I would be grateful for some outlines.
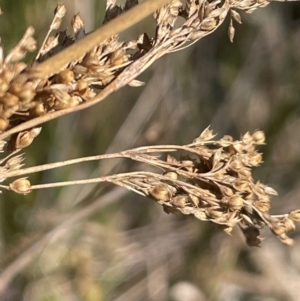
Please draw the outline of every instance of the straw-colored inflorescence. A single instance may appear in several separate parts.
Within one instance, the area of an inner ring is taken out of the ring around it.
[[[248,133],[242,136],[240,140],[235,140],[230,136],[225,136],[218,140],[214,140],[215,134],[208,128],[190,144],[181,146],[177,145],[147,146],[116,153],[90,157],[38,166],[32,168],[20,169],[21,156],[13,166],[18,165],[19,169],[15,170],[9,169],[10,159],[6,159],[3,171],[6,178],[30,174],[30,173],[85,161],[97,160],[110,158],[127,158],[159,168],[164,173],[157,173],[142,171],[113,175],[92,179],[37,185],[32,185],[28,179],[23,177],[11,182],[8,186],[0,185],[4,189],[11,190],[25,195],[35,189],[47,188],[51,187],[102,182],[109,182],[126,188],[134,192],[150,197],[163,207],[164,211],[168,213],[180,213],[193,216],[202,221],[209,221],[217,225],[229,235],[237,224],[244,234],[248,245],[253,246],[259,246],[263,238],[260,234],[260,230],[265,227],[269,227],[274,234],[285,244],[290,245],[294,242],[286,233],[295,229],[294,221],[300,221],[300,210],[295,210],[287,214],[273,216],[269,213],[271,206],[271,195],[277,195],[275,190],[252,178],[252,168],[260,165],[262,161],[262,154],[257,151],[256,146],[264,144],[265,138],[263,131],[257,131],[252,134]],[[165,159],[157,158],[157,153],[167,154]],[[169,153],[179,153],[177,158]]]
[[[233,228],[238,225],[244,234],[248,245],[253,246],[259,246],[263,238],[260,234],[260,229],[267,227],[285,244],[290,245],[294,242],[286,233],[295,229],[294,221],[300,221],[300,210],[294,210],[288,214],[273,216],[269,213],[271,206],[271,195],[277,195],[275,190],[259,181],[254,181],[252,174],[252,168],[258,166],[262,161],[262,154],[256,151],[256,146],[264,143],[265,137],[263,131],[257,131],[252,134],[247,133],[238,141],[234,141],[231,136],[225,136],[218,140],[213,140],[214,135],[211,129],[207,129],[191,144],[176,148],[176,151],[185,151],[178,160],[169,154],[165,161],[143,153],[133,153],[131,157],[135,159],[163,169],[165,172],[161,175],[151,175],[147,173],[138,173],[115,179],[112,182],[142,193],[151,197],[164,208],[166,213],[175,213],[179,212],[186,215],[194,215],[197,219],[214,223],[227,233],[230,234]]]
[[[149,37],[145,32],[135,40],[121,42],[117,33],[99,43],[95,43],[86,53],[76,52],[69,61],[56,59],[57,55],[90,37],[85,32],[83,19],[77,14],[72,20],[73,35],[69,36],[65,31],[58,31],[66,8],[61,4],[57,6],[49,31],[32,64],[27,66],[22,60],[27,52],[35,50],[34,30],[30,26],[15,48],[6,57],[0,56],[0,148],[13,152],[0,161],[0,178],[2,182],[11,177],[27,175],[31,173],[78,162],[111,158],[128,158],[146,163],[164,170],[163,174],[140,171],[72,182],[41,185],[32,185],[28,179],[23,177],[0,187],[19,193],[26,194],[35,189],[72,184],[103,182],[111,182],[152,198],[168,213],[180,212],[184,214],[193,215],[199,220],[213,222],[229,234],[237,224],[241,228],[249,245],[257,246],[261,243],[260,229],[266,226],[285,244],[292,245],[292,240],[285,234],[294,228],[294,221],[300,221],[300,210],[278,216],[270,215],[270,195],[277,195],[275,190],[259,182],[255,182],[252,176],[252,167],[260,165],[263,156],[256,150],[256,146],[265,142],[264,132],[246,133],[239,141],[234,141],[232,137],[225,136],[219,140],[213,140],[214,136],[210,129],[206,129],[193,143],[182,146],[156,146],[134,149],[115,154],[90,157],[53,164],[22,169],[22,156],[15,153],[29,145],[42,129],[37,125],[71,112],[83,109],[102,100],[111,93],[126,85],[139,86],[143,84],[135,78],[162,55],[183,49],[214,31],[221,25],[229,13],[230,19],[228,32],[231,42],[234,37],[234,22],[241,23],[240,10],[250,13],[257,8],[269,5],[269,0],[217,0],[213,1],[203,0],[173,0],[155,12],[156,31],[154,37]],[[137,0],[127,0],[124,7],[117,6],[114,0],[108,2],[103,24],[108,23],[138,4]],[[164,160],[149,154],[155,152],[185,152],[179,159],[169,155]],[[54,59],[56,70],[50,69]],[[10,136],[7,144],[2,140]],[[52,31],[58,32],[51,36]]]
[[[36,47],[33,36],[34,30],[30,27],[16,47],[5,58],[1,58],[0,79],[0,139],[4,138],[70,112],[82,109],[103,99],[109,94],[125,85],[138,86],[144,84],[135,78],[152,63],[164,54],[184,48],[216,30],[223,22],[226,16],[230,13],[229,38],[233,41],[234,33],[233,21],[241,22],[241,18],[237,10],[243,10],[250,13],[256,8],[266,6],[270,1],[253,0],[235,1],[230,0],[202,1],[190,0],[186,1],[174,0],[169,4],[164,6],[154,14],[156,25],[156,36],[150,37],[145,33],[141,34],[136,40],[128,41],[120,41],[118,33],[99,44],[95,44],[89,51],[66,63],[57,64],[57,70],[46,72],[53,61],[47,60],[89,35],[85,33],[83,20],[77,14],[72,20],[73,35],[69,36],[65,31],[58,31],[62,19],[65,13],[65,7],[61,4],[57,6],[52,24],[46,37],[36,56],[32,65],[27,65],[21,61],[28,51],[33,51]],[[135,0],[128,0],[123,8],[116,5],[114,1],[108,1],[104,24],[114,19],[139,3]],[[51,35],[52,31],[57,31],[55,35]]]

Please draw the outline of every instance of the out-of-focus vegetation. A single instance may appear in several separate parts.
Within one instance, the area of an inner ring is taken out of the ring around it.
[[[1,299],[10,301],[69,300],[97,301],[102,300],[155,300],[190,301],[194,300],[233,301],[277,301],[284,300],[298,301],[300,281],[299,229],[294,232],[295,245],[289,249],[266,232],[262,248],[250,248],[245,244],[243,236],[236,230],[230,238],[214,226],[186,216],[167,215],[152,201],[109,185],[88,186],[43,190],[23,196],[5,192],[1,195],[0,257],[2,271],[18,270]],[[235,42],[231,44],[227,36],[227,24],[189,48],[161,58],[139,78],[147,84],[139,88],[125,87],[95,107],[46,123],[40,135],[26,151],[26,166],[90,155],[121,150],[147,144],[186,144],[210,124],[216,132],[238,137],[241,133],[258,129],[266,131],[267,145],[261,148],[265,163],[256,170],[255,177],[279,191],[279,197],[273,198],[273,211],[280,213],[299,207],[300,125],[299,97],[300,67],[300,3],[274,3],[263,9],[259,9],[251,15],[242,14],[243,24],[236,27]],[[7,51],[19,40],[28,25],[35,26],[37,40],[42,41],[50,22],[57,1],[20,0],[4,1],[0,4],[4,13],[0,18],[2,43]],[[32,183],[77,179],[136,169],[140,167],[125,161],[107,161],[100,164],[88,163],[30,177]],[[64,27],[68,27],[71,16],[80,10],[90,29],[100,26],[105,4],[100,1],[79,1],[65,1],[68,11]],[[125,33],[129,37],[154,28],[148,19]]]

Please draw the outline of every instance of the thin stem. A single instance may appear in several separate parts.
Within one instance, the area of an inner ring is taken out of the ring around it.
[[[78,163],[85,162],[98,160],[116,158],[123,157],[121,153],[116,153],[114,154],[108,154],[92,156],[74,159],[63,161],[52,163],[37,166],[26,168],[20,170],[16,170],[5,173],[5,178],[20,176],[43,171],[61,167]]]
[[[129,158],[133,160],[139,160],[138,158],[134,158],[134,155],[140,153],[166,152],[176,151],[178,149],[184,149],[184,146],[172,145],[167,145],[165,146],[153,146],[149,147],[146,146],[140,147],[125,151],[111,154],[106,154],[86,157],[51,163],[32,167],[26,168],[19,170],[15,170],[5,173],[5,177],[7,178],[25,175],[61,167],[74,164],[105,159],[124,158]]]

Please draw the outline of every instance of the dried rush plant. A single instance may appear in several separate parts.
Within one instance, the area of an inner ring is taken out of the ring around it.
[[[72,112],[84,109],[99,102],[115,91],[126,85],[139,86],[144,84],[134,78],[162,55],[185,48],[217,29],[228,14],[230,15],[229,38],[233,42],[234,34],[234,22],[242,23],[238,9],[250,13],[257,8],[268,6],[269,0],[217,0],[213,1],[201,0],[174,1],[150,0],[139,4],[134,0],[128,0],[123,8],[116,5],[115,1],[108,0],[103,27],[92,33],[86,34],[83,21],[78,14],[72,19],[73,36],[67,35],[65,31],[58,31],[54,36],[50,35],[53,30],[57,30],[65,13],[65,5],[58,5],[49,31],[31,66],[21,61],[27,52],[35,50],[36,44],[33,36],[34,30],[30,27],[18,44],[5,58],[1,56],[0,83],[0,130],[1,150],[7,152],[1,162],[1,182],[14,177],[21,177],[5,185],[1,185],[1,189],[26,194],[35,189],[102,182],[110,182],[153,199],[168,213],[190,214],[202,221],[210,221],[229,234],[235,226],[239,226],[244,234],[248,245],[259,246],[263,238],[260,234],[262,227],[268,227],[284,244],[292,245],[293,241],[286,233],[296,228],[294,222],[300,221],[300,210],[295,210],[289,213],[275,216],[270,214],[270,195],[277,195],[275,190],[253,179],[252,168],[262,163],[262,156],[256,149],[256,145],[264,144],[265,138],[263,131],[247,133],[238,141],[227,135],[215,141],[213,132],[208,128],[189,145],[166,145],[141,147],[116,153],[82,158],[27,168],[23,168],[23,155],[17,153],[29,145],[41,130],[40,124]],[[91,179],[38,185],[32,185],[26,176],[33,173],[87,161],[108,159],[125,158],[145,163],[158,169],[157,173],[144,171],[123,173]],[[136,40],[124,42],[119,40],[118,32],[140,20],[154,11],[156,26],[155,37],[150,37],[144,32]]]

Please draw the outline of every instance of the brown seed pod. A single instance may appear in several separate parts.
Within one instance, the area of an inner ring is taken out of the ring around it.
[[[300,220],[300,209],[296,209],[298,210],[294,210],[289,213],[289,218],[294,221],[299,222]]]
[[[199,198],[191,194],[189,196],[191,202],[195,207],[199,207],[200,202]]]
[[[178,176],[179,175],[175,172],[172,171],[164,173],[164,177],[165,176],[173,180],[177,180]]]
[[[234,211],[238,211],[242,209],[243,207],[244,202],[243,198],[238,195],[233,195],[235,196],[230,197],[228,201],[228,205],[230,210]]]
[[[238,179],[235,180],[233,184],[233,187],[237,190],[241,192],[243,192],[250,191],[250,187],[248,181],[244,180],[238,178]]]
[[[55,82],[60,84],[68,84],[74,81],[75,76],[74,75],[73,71],[72,71],[69,69],[65,69],[55,76]]]
[[[78,105],[82,102],[82,98],[78,96],[71,96],[68,102],[68,107],[73,107]]]
[[[251,172],[248,168],[244,168],[242,169],[238,172],[238,175],[241,180],[242,179],[248,180],[250,181],[252,180],[252,176]]]
[[[225,197],[229,197],[233,196],[234,193],[232,189],[224,185],[219,185],[219,188],[221,192]]]
[[[231,145],[230,145],[229,149],[230,147],[230,150],[236,153],[242,153],[243,149],[243,147],[242,143],[238,142],[239,143],[235,143]]]
[[[9,92],[7,92],[3,95],[5,96],[2,96],[0,100],[5,106],[10,107],[16,105],[18,103],[19,99],[17,96]]]
[[[292,246],[294,244],[294,240],[289,237],[284,233],[283,234],[279,236],[279,238],[281,241],[283,243],[288,246]]]
[[[9,125],[9,120],[5,119],[7,118],[1,118],[0,116],[0,131],[2,131],[6,130]]]
[[[24,164],[21,164],[24,159],[25,158],[21,155],[19,155],[17,156],[11,157],[5,164],[5,168],[9,170],[16,170],[20,169],[23,165]]]
[[[21,194],[27,194],[31,192],[31,185],[28,179],[26,178],[21,178],[19,179],[18,179],[9,184],[10,189],[15,192]]]
[[[195,208],[191,207],[185,207],[181,208],[178,208],[182,214],[187,215],[194,214],[196,210]]]
[[[244,165],[242,161],[243,160],[238,159],[240,158],[235,158],[235,159],[231,161],[229,165],[232,170],[237,171],[244,167]]]
[[[259,144],[263,144],[265,141],[265,135],[263,131],[257,131],[252,134],[252,139],[253,139],[255,143]]]
[[[44,104],[41,102],[37,103],[30,111],[30,116],[34,117],[41,116],[45,115],[47,112],[47,111]]]
[[[41,129],[41,127],[37,128],[33,128],[29,130],[17,133],[17,134],[11,136],[10,140],[9,140],[7,148],[8,150],[12,150],[21,149],[26,147],[30,145],[35,137],[40,133]]]
[[[86,90],[88,86],[88,81],[85,79],[81,79],[79,80],[78,80],[76,85],[76,89],[81,92]]]
[[[273,226],[271,230],[272,230],[272,231],[276,236],[280,236],[286,233],[287,231],[287,230],[284,224],[280,222],[278,223],[277,223],[273,221],[272,223],[272,227]]]
[[[155,186],[150,190],[149,194],[157,200],[160,201],[164,202],[169,200],[171,198],[171,194],[167,186],[165,185],[160,184],[160,185]]]
[[[250,143],[254,140],[253,139],[249,132],[246,132],[242,137],[242,139],[243,143],[248,144],[252,144]]]
[[[194,212],[194,216],[198,219],[203,221],[207,221],[208,219],[207,215],[206,214],[203,210],[197,210]]]
[[[189,198],[188,196],[178,195],[171,199],[171,205],[172,203],[175,207],[184,208],[189,202]]]
[[[262,161],[262,154],[258,153],[253,156],[251,156],[248,162],[251,166],[258,166]]]
[[[207,215],[212,218],[213,218],[213,219],[222,217],[224,214],[225,213],[221,211],[220,208],[208,208],[207,210],[206,208]]]
[[[254,206],[262,212],[267,212],[269,211],[271,207],[270,202],[270,200],[266,197],[267,198],[262,198],[254,202]]]

